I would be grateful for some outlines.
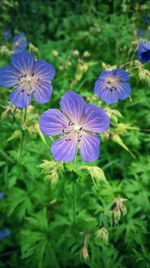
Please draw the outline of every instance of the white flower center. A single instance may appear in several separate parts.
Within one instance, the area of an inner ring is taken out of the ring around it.
[[[76,124],[73,126],[73,128],[75,131],[79,131],[83,129],[82,128],[80,125]]]

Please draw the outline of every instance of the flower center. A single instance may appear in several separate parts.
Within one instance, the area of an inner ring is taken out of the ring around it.
[[[118,83],[118,79],[113,77],[108,77],[106,80],[106,88],[105,86],[106,90],[108,90],[112,92],[117,90]]]
[[[20,87],[24,88],[22,89],[22,93],[23,92],[26,90],[24,89],[25,87],[29,94],[31,94],[36,90],[32,88],[34,87],[35,89],[35,85],[39,85],[41,82],[40,78],[39,77],[35,77],[34,74],[32,74],[28,73],[30,74],[25,74],[21,75],[18,79],[19,83],[18,83]]]
[[[80,130],[81,132],[82,128],[80,125],[76,124],[73,126],[73,128],[74,130],[79,132]]]

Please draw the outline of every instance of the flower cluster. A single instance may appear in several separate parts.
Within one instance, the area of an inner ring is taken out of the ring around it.
[[[78,149],[80,149],[81,157],[85,162],[94,161],[98,159],[100,154],[100,140],[96,133],[101,134],[109,128],[109,117],[103,109],[91,104],[86,104],[83,98],[78,94],[72,91],[68,91],[62,98],[60,103],[61,111],[53,108],[46,111],[40,116],[40,128],[44,135],[51,136],[61,135],[61,137],[52,143],[51,150],[55,160],[60,161],[69,162],[75,159]],[[53,66],[44,60],[36,60],[30,53],[23,51],[27,48],[27,42],[23,32],[13,38],[14,46],[14,50],[15,54],[11,57],[11,66],[7,66],[0,68],[0,85],[6,88],[14,87],[10,95],[10,101],[16,106],[20,108],[27,108],[33,97],[38,103],[43,104],[49,102],[52,92],[52,81],[55,75],[55,70]],[[94,90],[95,94],[105,102],[108,104],[113,104],[120,100],[124,100],[130,95],[131,89],[129,82],[129,76],[128,72],[122,69],[103,70],[95,83]],[[139,60],[144,63],[150,60],[150,42],[144,42],[139,44],[138,53]],[[115,211],[116,214],[119,211]]]

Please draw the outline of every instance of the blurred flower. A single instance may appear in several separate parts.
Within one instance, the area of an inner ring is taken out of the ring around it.
[[[145,30],[143,29],[139,29],[136,34],[137,37],[140,38],[144,37],[145,33]]]
[[[2,192],[0,192],[0,199],[3,199],[4,197],[4,193]]]
[[[60,161],[66,162],[70,162],[74,160],[78,150],[78,144],[79,146],[82,159],[86,162],[94,161],[99,158],[99,152],[100,140],[94,132],[98,133],[102,133],[109,128],[109,118],[105,111],[98,107],[94,105],[90,104],[86,104],[84,100],[80,95],[75,93],[72,91],[68,91],[62,98],[60,103],[61,109],[63,113],[57,109],[50,109],[43,113],[40,118],[40,128],[43,133],[48,136],[53,136],[63,134],[63,136],[52,143],[51,150],[55,160]]]
[[[25,38],[25,34],[23,32],[17,35],[13,38],[14,49],[14,53],[18,53],[23,51],[25,50],[27,46],[27,42]]]
[[[58,51],[56,50],[52,50],[52,54],[53,56],[58,57],[59,55]]]
[[[4,41],[7,41],[12,38],[12,33],[10,28],[6,28],[3,33],[3,37]]]
[[[148,15],[145,15],[144,20],[149,26],[150,24],[150,14],[146,14]]]
[[[15,54],[11,57],[11,62],[12,66],[7,66],[0,68],[0,85],[7,88],[12,87],[14,88],[10,95],[10,101],[16,106],[20,108],[26,108],[30,103],[33,96],[37,102],[41,104],[46,103],[50,100],[51,95],[52,91],[52,86],[51,81],[55,75],[55,71],[54,67],[50,64],[43,60],[39,60],[35,61],[34,57],[30,53],[26,52],[23,52]]]
[[[111,104],[115,103],[119,100],[122,100],[126,98],[130,95],[131,87],[130,89],[129,78],[128,72],[125,71],[121,69],[115,69],[113,70],[107,71],[103,71],[100,75],[98,79],[95,84],[94,90],[96,95],[106,102],[106,103]]]
[[[141,42],[139,45],[138,50],[137,54],[138,52],[138,57],[141,62],[144,63],[148,62],[150,59],[150,42],[146,41],[147,42]]]
[[[11,50],[9,50],[9,48],[5,45],[1,46],[0,47],[0,52],[1,54],[5,54],[9,56],[12,54]]]
[[[5,230],[0,230],[0,240],[5,237],[11,236],[10,235],[11,233],[9,229],[3,229]]]
[[[91,55],[90,52],[86,51],[85,51],[83,55],[84,58],[85,56],[85,58],[90,56]]]
[[[77,50],[73,50],[72,53],[73,55],[78,56],[79,55],[79,51]]]

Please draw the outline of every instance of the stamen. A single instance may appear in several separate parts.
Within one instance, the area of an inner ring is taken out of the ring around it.
[[[75,124],[71,122],[68,123],[69,126],[73,126]]]

